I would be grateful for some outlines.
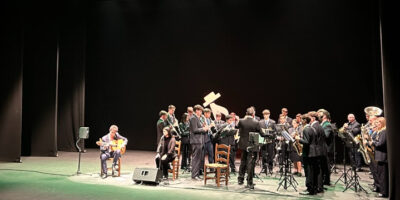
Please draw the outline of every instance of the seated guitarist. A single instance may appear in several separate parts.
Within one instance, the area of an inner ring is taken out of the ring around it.
[[[101,141],[96,142],[97,145],[100,146],[101,154],[100,156],[102,169],[102,179],[107,178],[107,167],[106,160],[112,157],[113,159],[113,171],[116,171],[118,167],[117,162],[121,155],[120,149],[124,148],[127,144],[128,142],[127,138],[126,138],[122,136],[118,133],[118,127],[115,125],[111,125],[109,129],[110,132],[106,135],[101,138]],[[123,140],[123,144],[116,150],[114,152],[109,144],[116,140]]]

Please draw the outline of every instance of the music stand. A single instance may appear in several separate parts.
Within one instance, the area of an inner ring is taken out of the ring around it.
[[[335,185],[340,181],[342,181],[346,186],[348,183],[348,181],[347,181],[349,178],[348,171],[349,171],[352,169],[346,170],[346,150],[347,146],[351,146],[353,142],[353,136],[347,133],[348,132],[340,133],[340,131],[338,135],[341,140],[342,140],[343,146],[343,164],[344,166],[342,174],[335,183]]]
[[[77,143],[76,141],[76,146],[79,151],[79,153],[78,168],[77,173],[78,175],[81,174],[80,168],[81,154],[82,151],[78,144],[81,139],[88,139],[89,137],[89,127],[80,127],[79,129],[79,133]]]
[[[297,192],[296,185],[294,184],[298,184],[293,175],[291,172],[291,160],[289,163],[289,153],[290,153],[292,149],[292,145],[295,141],[290,135],[287,131],[283,130],[282,129],[281,134],[286,141],[288,141],[288,145],[285,149],[284,151],[286,151],[285,154],[284,171],[281,177],[282,178],[283,176],[283,178],[280,182],[278,187],[277,190],[277,192],[282,185],[284,186],[282,187],[286,190],[291,186],[293,187],[296,192]]]
[[[257,132],[249,132],[249,144],[251,145],[246,148],[247,152],[257,152],[257,156],[256,160],[257,160],[259,156],[260,146],[260,134]],[[259,178],[259,177],[254,171],[255,165],[252,170],[253,170],[254,177],[258,179],[262,182],[263,182],[261,178]]]

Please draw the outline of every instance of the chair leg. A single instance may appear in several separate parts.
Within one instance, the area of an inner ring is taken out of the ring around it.
[[[229,167],[225,170],[227,170],[225,176],[226,176],[225,179],[225,184],[227,187],[228,183],[228,180],[230,176],[230,172]]]
[[[221,168],[218,167],[217,170],[217,178],[216,176],[217,182],[217,187],[220,187],[220,179],[221,173],[220,175],[221,171]]]
[[[205,164],[204,166],[204,185],[206,185],[207,179],[207,169]]]

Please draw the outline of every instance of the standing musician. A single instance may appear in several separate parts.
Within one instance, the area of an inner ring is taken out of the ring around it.
[[[221,124],[217,125],[217,129],[219,130],[216,137],[218,137],[219,141],[217,141],[221,144],[224,144],[228,146],[230,145],[231,146],[230,151],[230,160],[229,160],[231,172],[234,173],[236,172],[235,161],[236,148],[235,147],[235,134],[233,134],[231,130],[232,130],[236,127],[232,124],[234,118],[229,115],[228,115],[225,117],[226,121],[224,124]]]
[[[187,111],[189,118],[190,119],[193,115],[194,112],[193,107],[189,106],[188,108],[187,106]]]
[[[175,147],[176,141],[174,137],[171,133],[171,131],[172,131],[170,127],[165,127],[163,130],[163,135],[160,140],[157,150],[157,154],[155,160],[157,168],[161,167],[163,174],[163,178],[164,180],[168,179],[168,173],[169,163],[173,161],[174,160],[176,156],[175,151]]]
[[[157,145],[159,141],[163,134],[163,129],[167,126],[167,122],[166,122],[168,115],[169,114],[165,111],[163,110],[162,109],[159,113],[160,118],[159,119],[157,122]]]
[[[276,142],[276,152],[280,168],[279,171],[281,174],[283,171],[284,162],[286,157],[286,151],[288,143],[287,142],[283,136],[281,134],[282,131],[284,131],[288,132],[288,130],[291,126],[287,121],[287,116],[285,116],[281,114],[279,118],[278,123],[276,126],[277,133]],[[292,122],[292,120],[289,121]]]
[[[330,173],[329,162],[330,164],[329,155],[334,155],[333,148],[333,143],[334,135],[332,126],[330,122],[331,120],[330,114],[327,110],[323,109],[319,109],[318,112],[319,121],[321,122],[321,125],[324,131],[325,141],[325,147],[327,151],[327,155],[322,157],[321,164],[323,183],[325,185],[330,185]]]
[[[303,151],[302,155],[306,180],[306,184],[307,190],[299,194],[305,195],[313,195],[317,194],[318,186],[318,175],[319,171],[318,162],[318,158],[316,146],[318,145],[317,140],[317,134],[314,128],[310,127],[311,117],[307,114],[302,116],[303,133],[303,137],[301,139],[298,135],[295,139],[303,145]]]
[[[189,124],[190,136],[189,136],[192,149],[192,172],[191,174],[192,180],[204,180],[199,177],[200,175],[200,171],[203,167],[202,159],[204,159],[204,153],[205,137],[208,133],[209,127],[202,123],[201,124],[200,118],[202,117],[203,107],[199,105],[195,105],[194,108],[195,113],[190,119]]]
[[[258,123],[254,118],[253,120],[254,111],[252,108],[248,108],[246,112],[246,116],[238,121],[237,127],[239,130],[239,137],[240,135],[239,144],[239,148],[242,152],[241,157],[241,161],[239,170],[238,183],[241,186],[244,182],[244,177],[247,170],[247,184],[246,188],[254,189],[253,179],[254,173],[255,163],[258,152],[258,150],[253,150],[253,144],[249,144],[249,132],[260,132],[260,128]]]
[[[189,137],[190,133],[189,126],[189,117],[188,113],[184,113],[182,116],[181,121],[179,124],[179,127],[181,131],[181,148],[182,156],[181,169],[187,169],[188,165],[188,162],[190,165],[190,144]]]
[[[318,176],[317,178],[318,182],[317,193],[321,193],[325,191],[323,186],[325,182],[323,181],[329,181],[328,183],[326,184],[330,184],[330,182],[329,177],[330,179],[330,172],[327,160],[327,147],[325,139],[326,138],[324,129],[323,129],[318,120],[318,113],[314,111],[310,111],[309,114],[311,118],[311,127],[315,129],[317,140],[317,148],[318,164],[318,168],[313,170],[318,170]]]
[[[274,120],[270,119],[270,112],[267,108],[262,112],[264,119],[258,122],[261,129],[265,129],[267,130],[263,145],[261,147],[262,161],[263,169],[262,167],[262,172],[268,173],[272,174],[273,170],[273,161],[275,154],[275,147],[276,127],[276,123]]]
[[[361,133],[361,126],[356,120],[354,114],[350,113],[347,118],[348,118],[348,123],[345,123],[343,127],[347,132],[351,133],[353,137],[355,137]],[[362,160],[363,160],[362,156],[360,152],[358,152],[358,148],[352,148],[351,146],[351,150],[347,152],[349,152],[349,157],[351,158],[350,160],[352,164],[352,166],[354,169],[355,167],[358,172],[362,170],[361,168],[362,166]]]
[[[216,118],[214,122],[216,126],[221,125],[225,123],[226,122],[222,120],[221,117],[222,117],[220,113],[218,113],[214,116],[216,116]]]
[[[122,139],[123,143],[120,147],[120,149],[125,148],[128,142],[127,138],[126,138],[122,136],[118,133],[118,127],[115,125],[111,125],[109,129],[109,133],[102,137],[101,140],[96,142],[97,145],[100,146],[101,151],[100,160],[101,158],[102,172],[102,179],[107,178],[107,165],[106,160],[112,157],[113,158],[113,162],[112,167],[113,172],[118,170],[118,166],[117,163],[120,157],[121,157],[121,153],[119,149],[112,151],[112,149],[110,145],[113,141]]]
[[[294,165],[294,169],[297,171],[293,174],[300,177],[302,176],[302,172],[301,174],[302,168],[302,161],[301,163],[302,158],[294,148],[292,148],[292,150],[290,154],[290,159],[293,163]],[[298,123],[297,120],[292,120],[292,126],[293,127],[289,128],[288,133],[294,138],[296,138],[296,136],[300,136],[298,137],[302,138],[302,131],[301,127]]]
[[[373,149],[372,145],[370,145],[368,141],[375,141],[376,138],[375,138],[377,130],[376,126],[377,122],[377,116],[373,115],[370,115],[366,113],[366,116],[367,122],[365,126],[365,133],[360,133],[363,134],[363,144],[368,146],[368,148],[372,150]],[[373,191],[377,191],[377,186],[375,180],[377,180],[377,171],[376,173],[377,164],[375,160],[374,161],[374,156],[372,156],[374,152],[369,153],[371,161],[369,165],[371,174],[372,174],[374,182],[373,185],[374,188]],[[374,135],[374,139],[372,139],[372,135]]]
[[[175,111],[176,107],[173,105],[169,105],[168,108],[168,116],[166,121],[167,125],[169,125],[171,129],[171,133],[176,136],[178,136],[174,139],[179,140],[180,140],[181,134],[179,127],[178,121],[175,116]]]
[[[388,197],[389,190],[388,165],[387,153],[386,130],[386,121],[384,117],[380,117],[376,120],[377,122],[377,131],[375,141],[371,141],[370,144],[374,146],[375,150],[375,161],[377,162],[377,166],[376,173],[377,171],[377,176],[375,181],[377,186],[376,191],[379,192],[378,196],[381,197]]]
[[[205,136],[204,142],[205,140],[204,151],[204,155],[205,156],[207,152],[208,157],[208,161],[209,163],[213,163],[214,161],[214,153],[212,140],[213,131],[211,130],[215,130],[215,125],[212,119],[211,118],[211,110],[207,108],[204,109],[204,114],[203,123],[207,126],[209,127],[207,134],[203,135]],[[203,163],[204,165],[204,158],[203,156]]]
[[[291,126],[291,122],[293,119],[288,116],[288,109],[286,108],[282,108],[281,111],[280,117],[282,116],[284,118],[285,122],[286,122],[290,125],[288,126]]]

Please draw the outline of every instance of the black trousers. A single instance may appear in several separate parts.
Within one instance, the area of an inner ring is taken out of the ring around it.
[[[321,156],[320,159],[321,173],[322,179],[322,183],[325,185],[330,185],[330,175],[329,160],[328,156]]]
[[[314,194],[317,192],[318,188],[318,175],[320,171],[319,166],[319,158],[317,157],[303,157],[303,161],[305,174],[306,178],[306,183],[307,191],[310,193]]]
[[[188,167],[188,163],[190,163],[189,158],[190,160],[190,152],[191,152],[190,148],[190,144],[188,143],[182,143],[181,146],[182,160],[181,164],[181,168],[185,168]]]
[[[358,153],[358,148],[352,148],[348,149],[348,150],[350,161],[350,162],[353,168],[361,168],[363,164],[363,158],[361,153],[359,151]]]
[[[261,148],[262,160],[263,168],[266,169],[272,170],[273,166],[273,161],[275,154],[275,145],[272,141],[272,143],[263,144]]]
[[[161,168],[163,173],[163,177],[166,178],[168,178],[168,175],[169,163],[173,161],[174,159],[174,157],[172,156],[167,156],[164,160],[163,158],[162,160],[163,156],[159,156],[161,157],[155,159],[156,164],[157,168],[159,168],[161,163]]]
[[[204,160],[204,154],[203,145],[199,144],[193,144],[191,145],[192,149],[192,170],[191,174],[192,178],[196,178],[195,177],[200,175],[200,169],[202,169],[202,160]]]
[[[377,162],[373,160],[371,160],[371,162],[369,166],[370,168],[371,173],[373,177],[374,182],[374,186],[377,187],[377,178],[378,180],[377,175]]]
[[[388,163],[386,162],[378,162],[377,165],[377,178],[376,183],[378,191],[385,196],[388,196],[389,190],[389,182],[388,173],[389,175],[388,167]]]
[[[253,184],[253,180],[255,164],[258,152],[247,152],[246,150],[242,150],[241,159],[239,170],[238,182],[243,182],[244,180],[245,173],[247,172],[247,183],[248,185],[252,185]]]

